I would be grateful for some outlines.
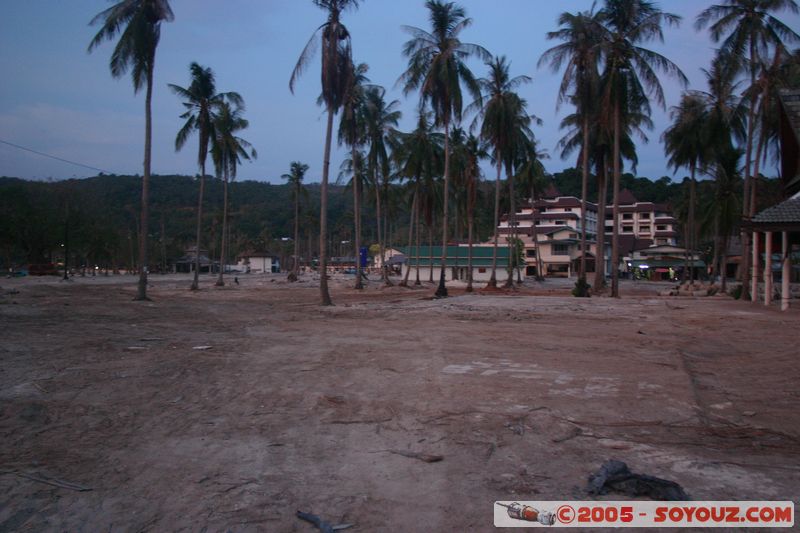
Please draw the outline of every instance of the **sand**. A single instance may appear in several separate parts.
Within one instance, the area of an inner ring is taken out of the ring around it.
[[[213,289],[210,278],[202,280],[204,291],[190,293],[188,276],[152,276],[151,302],[133,302],[135,278],[123,276],[77,278],[65,283],[53,278],[0,279],[0,531],[68,530],[73,531],[314,531],[293,515],[299,509],[355,525],[352,531],[492,531],[493,500],[585,499],[586,477],[610,457],[627,462],[632,470],[677,481],[696,500],[800,500],[800,420],[797,353],[798,309],[785,313],[722,296],[706,298],[658,297],[665,284],[623,282],[623,299],[568,297],[569,282],[550,281],[511,293],[467,294],[454,285],[449,299],[433,300],[433,286],[381,288],[378,282],[358,293],[343,276],[331,281],[334,307],[319,308],[317,283],[310,275],[291,285],[281,276],[239,276],[240,284]],[[437,463],[407,457],[410,453],[442,456]]]

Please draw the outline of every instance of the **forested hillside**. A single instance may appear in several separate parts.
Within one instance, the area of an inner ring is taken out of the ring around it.
[[[138,176],[100,175],[92,178],[51,182],[29,181],[5,177],[0,178],[0,263],[3,269],[60,260],[66,239],[70,247],[70,264],[127,267],[135,263],[141,184]],[[244,251],[270,251],[284,257],[291,253],[291,242],[287,240],[293,233],[293,206],[289,185],[251,181],[233,182],[230,189],[231,260]],[[151,268],[155,270],[167,266],[183,255],[186,248],[194,244],[195,220],[198,185],[194,176],[153,176],[151,186],[150,239]],[[332,186],[329,206],[330,248],[333,255],[352,255],[352,237],[352,190],[341,186]],[[686,187],[665,177],[655,181],[626,174],[622,179],[622,186],[631,190],[640,201],[651,201],[671,204],[680,219]],[[222,183],[211,178],[207,181],[204,207],[204,246],[215,258],[219,251],[222,210]],[[316,255],[318,247],[319,184],[308,184],[302,201],[300,241],[303,256]],[[387,219],[391,244],[397,245],[406,240],[411,199],[404,185],[392,185],[389,191]],[[493,183],[483,180],[479,195],[476,221],[480,239],[487,239],[491,233]],[[580,171],[569,169],[551,176],[552,183],[565,195],[580,195]],[[373,196],[368,190],[364,214],[364,246],[376,243]],[[778,191],[772,180],[764,180],[759,198],[765,205],[777,198]],[[459,221],[450,220],[457,237],[465,238],[464,207],[458,205]],[[711,195],[711,188],[700,182],[700,199]],[[527,198],[529,191],[518,191],[517,206]],[[439,228],[438,213],[432,213],[431,224]],[[427,228],[423,228],[423,239],[427,240]],[[589,191],[597,190],[591,183]]]

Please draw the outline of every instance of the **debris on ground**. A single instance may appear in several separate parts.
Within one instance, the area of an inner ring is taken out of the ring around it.
[[[643,474],[632,473],[625,462],[611,459],[605,462],[598,471],[589,477],[587,492],[593,495],[601,495],[610,492],[620,493],[632,497],[645,496],[653,500],[668,501],[683,501],[691,499],[681,486],[675,482]]]
[[[312,514],[303,512],[298,510],[296,513],[297,517],[312,524],[323,533],[331,533],[349,528],[353,526],[353,524],[343,524],[333,525],[325,521],[319,516]]]
[[[413,458],[429,463],[440,462],[445,458],[440,455],[435,455],[416,452],[406,451],[400,450],[388,449],[386,450],[381,450],[384,452],[400,455],[404,457]]]

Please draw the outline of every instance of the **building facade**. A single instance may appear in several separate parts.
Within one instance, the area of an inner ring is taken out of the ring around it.
[[[507,214],[502,217],[497,230],[501,244],[506,244],[509,238],[517,238],[522,244],[526,276],[572,277],[578,272],[581,258],[585,251],[587,273],[594,272],[597,259],[598,204],[586,201],[586,250],[581,250],[581,235],[583,220],[581,200],[573,196],[563,196],[552,186],[543,198],[524,206],[512,217]],[[623,190],[619,198],[619,227],[620,265],[622,273],[628,271],[628,266],[634,259],[634,252],[656,246],[677,246],[677,221],[672,215],[668,206],[649,202],[639,202],[630,191]],[[605,222],[606,257],[609,255],[613,223],[613,206],[606,206]],[[606,272],[610,272],[610,265],[606,265]]]

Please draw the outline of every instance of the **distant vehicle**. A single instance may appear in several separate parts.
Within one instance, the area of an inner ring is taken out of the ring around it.
[[[51,263],[41,263],[39,264],[30,264],[28,267],[28,274],[33,276],[59,275],[59,272],[55,264]]]

